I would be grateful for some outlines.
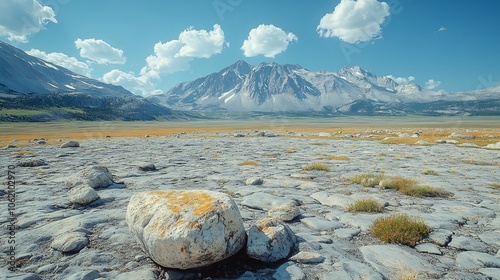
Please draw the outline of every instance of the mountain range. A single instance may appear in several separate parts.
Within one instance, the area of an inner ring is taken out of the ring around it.
[[[152,120],[160,118],[175,118],[175,113],[170,109],[135,95],[121,87],[103,83],[83,76],[44,60],[28,55],[23,51],[1,41],[0,42],[0,121],[39,121],[75,119],[84,120]]]
[[[254,112],[276,113],[309,112],[332,114],[400,115],[407,114],[441,115],[472,114],[500,114],[500,86],[482,90],[452,93],[444,91],[429,91],[415,84],[399,84],[387,76],[378,76],[358,66],[345,67],[336,72],[319,71],[319,72],[310,71],[298,65],[270,63],[262,63],[256,66],[250,65],[244,61],[239,61],[216,73],[192,81],[179,84],[163,94],[151,97],[150,100],[171,108],[180,110],[209,111]]]
[[[75,73],[62,67],[27,54],[23,51],[0,41],[0,121],[40,121],[77,119],[82,120],[153,120],[192,117],[209,117],[214,118],[237,114],[248,117],[258,114],[272,114],[322,116],[351,115],[500,115],[500,85],[486,89],[466,92],[429,91],[415,84],[399,84],[389,77],[376,75],[358,66],[345,67],[336,72],[310,71],[298,65],[270,63],[264,63],[254,66],[241,60],[217,72],[195,80],[178,84],[165,93],[144,98],[133,94],[122,87],[106,84]]]

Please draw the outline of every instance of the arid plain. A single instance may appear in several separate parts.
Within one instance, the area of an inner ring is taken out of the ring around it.
[[[323,119],[264,119],[257,121],[109,122],[25,123],[0,123],[2,167],[1,173],[6,185],[0,194],[7,198],[9,169],[15,171],[15,252],[2,248],[2,259],[15,255],[13,266],[18,279],[207,279],[387,279],[499,279],[500,271],[500,146],[500,122],[498,118],[412,118],[359,117]],[[288,256],[278,262],[268,263],[252,260],[242,251],[234,257],[206,268],[182,271],[158,266],[141,250],[124,220],[131,194],[151,190],[193,190],[193,188],[227,193],[236,202],[246,229],[281,205],[295,205],[301,214],[286,222],[297,239]],[[99,197],[87,204],[72,203],[71,180],[76,173],[93,166],[105,166],[112,175],[113,184],[95,189]],[[382,218],[404,215],[425,224],[429,230],[414,242],[389,241],[375,231],[374,224]],[[7,199],[0,202],[1,210],[0,222],[3,228],[11,223]],[[60,244],[67,244],[68,234],[78,237],[73,251],[62,251]],[[69,140],[78,141],[79,147],[60,148]],[[362,201],[375,203],[378,209],[364,209]],[[7,275],[9,266],[2,266],[1,274]]]

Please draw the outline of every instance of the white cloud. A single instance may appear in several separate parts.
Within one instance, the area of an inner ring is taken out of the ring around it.
[[[103,75],[101,79],[103,82],[115,85],[118,85],[123,87],[135,94],[146,96],[153,94],[157,92],[154,85],[149,81],[148,81],[147,77],[141,76],[137,77],[132,73],[128,72],[124,72],[120,70],[115,69]]]
[[[425,84],[426,89],[432,90],[433,89],[437,87],[441,84],[441,81],[437,81],[433,79],[429,79],[431,80],[428,80]]]
[[[151,78],[157,78],[163,73],[172,73],[189,69],[189,62],[195,58],[208,58],[221,52],[224,46],[224,32],[218,24],[215,24],[210,32],[203,30],[196,30],[189,28],[181,32],[178,39],[169,41],[165,43],[159,42],[154,46],[154,55],[147,56],[146,61],[147,65],[141,69],[141,76],[147,76]]]
[[[436,31],[438,32],[442,32],[447,30],[447,28],[446,28],[442,26],[443,27],[441,27]]]
[[[385,77],[387,77],[393,80],[397,83],[401,85],[408,84],[415,80],[415,78],[414,76],[404,77],[394,77],[393,75],[389,75]]]
[[[125,57],[123,57],[123,51],[119,49],[113,47],[104,41],[99,39],[92,38],[83,40],[79,38],[75,42],[76,48],[80,50],[80,56],[86,58],[90,59],[100,64],[124,64],[126,61]]]
[[[47,61],[68,69],[78,74],[85,76],[90,77],[92,70],[88,64],[84,63],[73,57],[67,56],[66,54],[57,52],[49,53],[44,52],[37,49],[32,49],[26,52],[26,53],[32,56],[34,56]]]
[[[6,36],[9,41],[16,41],[25,43],[28,42],[28,36],[34,33],[36,33],[44,29],[49,22],[57,23],[55,12],[50,7],[41,5],[38,0],[0,0],[0,36]]]
[[[382,29],[381,25],[390,14],[390,9],[388,4],[384,2],[379,2],[375,0],[341,0],[332,13],[328,13],[321,19],[320,23],[317,27],[317,31],[321,37],[337,37],[346,42],[351,44],[369,41],[373,39],[381,38]]]
[[[286,50],[291,42],[299,40],[293,33],[287,33],[280,28],[273,25],[267,25],[261,24],[256,28],[252,29],[249,33],[248,38],[244,42],[241,49],[246,57],[251,57],[259,55],[263,55],[266,57],[274,58],[278,54]]]

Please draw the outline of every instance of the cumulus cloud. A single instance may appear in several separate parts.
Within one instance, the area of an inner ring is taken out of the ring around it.
[[[157,78],[163,73],[172,73],[189,69],[189,62],[195,58],[208,58],[216,54],[221,53],[225,42],[224,33],[219,24],[215,24],[212,31],[200,30],[189,28],[181,32],[178,39],[169,41],[165,43],[159,42],[154,45],[154,54],[146,57],[146,66],[141,71],[141,76],[146,76],[152,78]]]
[[[55,12],[48,6],[42,6],[38,0],[0,0],[0,36],[5,36],[10,41],[16,41],[25,43],[28,42],[28,36],[34,33],[36,33],[44,29],[49,22],[57,23]]]
[[[78,74],[85,76],[90,77],[92,70],[89,65],[84,62],[80,61],[74,57],[71,57],[63,53],[55,52],[51,53],[47,53],[43,51],[36,49],[32,49],[26,52],[26,53],[32,56],[34,56],[52,63],[57,65],[68,69]]]
[[[396,77],[392,75],[389,75],[385,77],[387,77],[391,79],[397,83],[401,85],[408,84],[415,80],[415,78],[414,76],[402,77]]]
[[[320,24],[316,27],[320,37],[336,37],[346,42],[351,44],[370,41],[382,37],[382,29],[381,25],[390,14],[390,8],[388,4],[384,2],[379,2],[376,0],[341,0],[332,13],[328,13],[320,20]]]
[[[79,38],[75,42],[76,48],[80,50],[80,56],[86,58],[87,58],[100,64],[124,64],[126,61],[125,57],[123,57],[123,51],[119,49],[113,47],[104,41],[99,39],[92,38],[83,40]]]
[[[154,85],[149,81],[148,81],[147,77],[142,76],[136,77],[133,73],[129,72],[125,72],[115,69],[103,75],[101,79],[103,82],[115,85],[118,85],[123,87],[135,94],[145,96],[153,94],[157,92]]]
[[[425,84],[425,88],[431,90],[437,87],[441,84],[441,81],[437,81],[433,79],[429,79]]]
[[[441,27],[436,31],[438,32],[442,32],[447,30],[447,28],[446,28],[442,26],[443,27]]]
[[[280,28],[273,25],[267,25],[261,24],[256,28],[252,29],[249,33],[248,38],[244,42],[241,49],[246,57],[251,57],[259,55],[263,55],[266,57],[274,58],[278,54],[286,50],[291,42],[299,40],[293,33],[287,33]]]

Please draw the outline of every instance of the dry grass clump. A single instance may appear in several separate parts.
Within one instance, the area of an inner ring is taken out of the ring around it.
[[[285,153],[295,153],[299,150],[296,148],[291,148],[293,149],[289,149],[285,150]]]
[[[491,162],[475,160],[476,159],[466,159],[468,160],[463,160],[463,163],[475,165],[484,166],[492,166],[496,165],[495,163]]]
[[[380,181],[384,179],[384,175],[377,174],[371,173],[367,173],[369,174],[359,174],[354,176],[350,178],[351,183],[361,184],[365,187],[374,187],[379,185]]]
[[[451,194],[443,189],[430,187],[431,186],[423,186],[418,185],[414,186],[400,189],[400,192],[405,195],[416,197],[449,197]]]
[[[305,166],[302,169],[306,171],[330,171],[330,167],[328,165],[320,163],[312,163],[312,164]]]
[[[328,158],[326,159],[331,160],[349,160],[350,158],[348,156],[344,155],[331,155],[326,157]]]
[[[20,156],[31,155],[35,153],[32,151],[20,151],[15,153],[17,154],[15,155]]]
[[[314,142],[312,143],[310,144],[312,145],[321,146],[325,146],[329,144],[325,142]]]
[[[398,176],[386,176],[379,174],[368,173],[370,174],[362,174],[356,175],[350,178],[351,183],[355,183],[360,184],[366,187],[373,187],[378,186],[382,189],[393,189],[398,191],[405,195],[417,197],[447,197],[451,195],[451,194],[439,188],[435,188],[428,186],[423,186],[419,185],[417,181],[410,178],[406,178]]]
[[[491,188],[498,189],[500,190],[500,183],[491,183],[490,186]]]
[[[258,162],[249,160],[245,161],[239,164],[241,166],[257,166],[258,164]]]
[[[279,156],[279,154],[275,153],[266,153],[262,155],[265,155],[263,156],[270,157],[274,157],[275,158]]]
[[[436,176],[440,174],[436,171],[431,169],[426,169],[428,170],[423,170],[421,173],[425,175],[436,175]]]
[[[346,211],[351,212],[361,212],[374,213],[378,213],[383,212],[384,208],[384,205],[383,205],[375,199],[359,199],[349,205],[346,209]]]
[[[435,188],[428,186],[423,186],[419,185],[417,181],[413,179],[405,178],[398,176],[393,177],[389,177],[385,178],[380,184],[380,189],[394,189],[400,192],[405,195],[417,197],[447,197],[451,194],[439,188]]]
[[[369,229],[372,235],[387,243],[405,245],[413,247],[426,236],[431,232],[431,229],[422,221],[404,214],[398,214],[377,218]]]

